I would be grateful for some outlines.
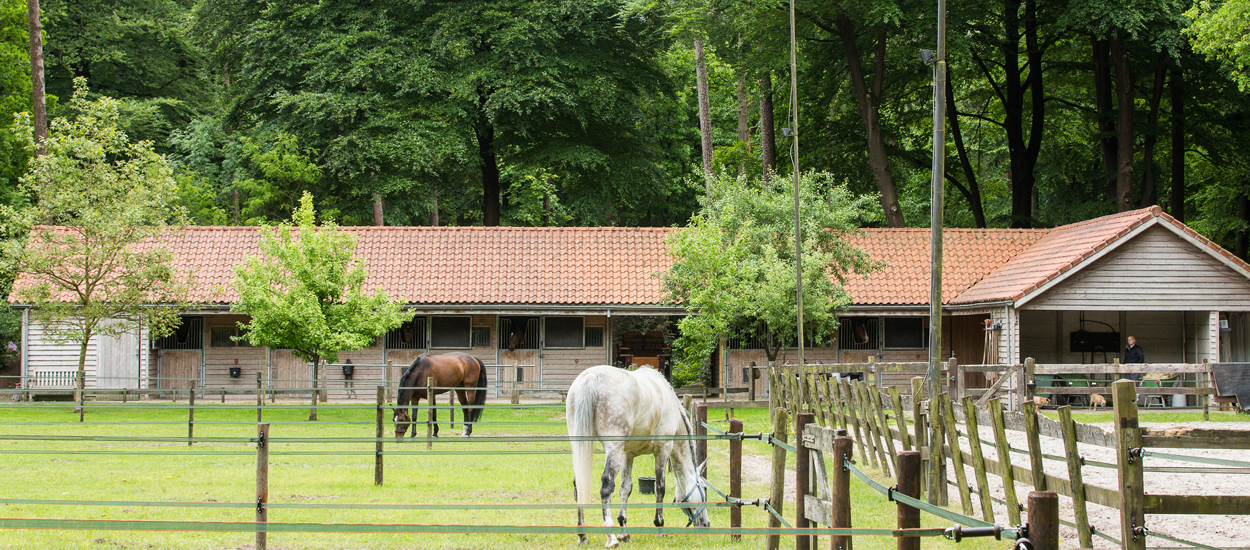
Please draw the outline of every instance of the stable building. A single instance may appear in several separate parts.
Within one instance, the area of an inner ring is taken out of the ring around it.
[[[665,304],[659,277],[671,264],[664,241],[673,228],[344,227],[358,237],[357,255],[370,270],[366,288],[381,287],[416,314],[413,321],[379,339],[371,348],[340,353],[340,361],[352,360],[357,384],[398,380],[398,371],[420,353],[467,352],[489,365],[492,383],[516,380],[552,387],[567,386],[584,367],[600,364],[646,364],[664,369],[671,357],[671,333],[646,329],[638,319],[685,315],[683,309]],[[946,229],[944,235],[942,356],[967,364],[1016,364],[1031,356],[1039,363],[1108,363],[1121,356],[1126,336],[1135,335],[1150,362],[1246,361],[1250,351],[1250,266],[1155,207],[1122,213],[1050,229]],[[153,341],[142,334],[96,338],[88,350],[87,386],[121,388],[253,385],[258,374],[272,387],[306,387],[311,368],[286,350],[253,348],[234,341],[242,317],[231,313],[233,266],[258,253],[259,229],[252,227],[187,227],[167,236],[177,270],[195,275],[189,300],[197,305],[175,335]],[[928,355],[929,229],[868,229],[847,238],[883,265],[877,272],[850,277],[845,287],[854,299],[833,335],[814,335],[804,356],[809,363],[926,361]],[[34,386],[68,387],[77,368],[77,349],[51,342],[26,314],[21,367]],[[762,342],[728,335],[713,361],[713,376],[719,386],[744,387],[751,378],[749,366],[767,364]],[[792,346],[779,354],[778,361],[797,359]],[[333,389],[342,372],[325,368]]]

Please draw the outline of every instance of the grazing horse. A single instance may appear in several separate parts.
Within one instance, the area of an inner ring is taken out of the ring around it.
[[[618,472],[622,478],[620,489],[622,507],[617,519],[623,529],[626,524],[626,504],[632,488],[632,462],[637,455],[652,454],[655,458],[655,502],[663,504],[666,487],[664,477],[666,466],[673,471],[680,502],[705,503],[706,494],[698,476],[693,440],[675,440],[693,435],[691,424],[673,389],[660,373],[645,367],[632,372],[603,364],[581,372],[568,390],[566,405],[566,422],[569,434],[575,438],[571,443],[574,474],[574,492],[578,505],[578,525],[584,525],[583,509],[591,504],[594,482],[592,467],[593,438],[598,438],[605,450],[606,458],[599,491],[603,509],[603,526],[612,527],[611,500]],[[683,508],[691,524],[701,527],[711,526],[705,507]],[[629,539],[627,533],[619,536],[608,534],[606,547],[610,548]],[[663,508],[657,507],[653,523],[658,527],[664,526]],[[623,436],[650,436],[655,438],[623,440]],[[585,534],[579,534],[579,543],[589,542]]]
[[[464,438],[471,435],[474,423],[480,419],[486,397],[487,376],[484,364],[476,358],[465,353],[455,352],[441,355],[420,354],[404,371],[399,382],[400,388],[393,417],[396,438],[402,438],[412,422],[409,408],[418,404],[423,397],[430,405],[434,405],[433,396],[427,395],[426,386],[449,388],[476,388],[468,390],[455,390],[463,409]],[[439,429],[435,412],[433,434],[437,437]],[[453,390],[444,389],[434,389],[432,394],[436,395]],[[414,428],[412,437],[417,436]],[[469,408],[470,401],[475,408]]]

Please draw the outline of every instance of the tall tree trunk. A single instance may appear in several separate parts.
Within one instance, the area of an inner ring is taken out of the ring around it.
[[[501,199],[500,186],[500,172],[494,144],[495,130],[483,117],[477,130],[477,137],[483,189],[483,226],[498,226],[500,222]]]
[[[739,163],[738,172],[740,176],[745,174],[746,168],[746,163],[745,159],[750,157],[751,151],[749,101],[744,79],[739,78],[737,85],[737,139],[745,148],[745,155],[742,162]]]
[[[1155,71],[1150,107],[1147,124],[1150,130],[1144,138],[1143,151],[1143,168],[1142,193],[1138,206],[1143,208],[1154,205],[1158,202],[1157,193],[1157,172],[1154,154],[1159,132],[1158,125],[1161,98],[1166,77],[1166,66],[1168,59],[1168,53],[1161,53],[1159,66]]]
[[[439,226],[439,217],[438,186],[433,186],[432,203],[430,224],[433,228]]]
[[[1037,19],[1037,0],[1025,0],[1025,22],[1026,60],[1029,71],[1027,81],[1030,97],[1029,105],[1030,111],[1030,133],[1028,141],[1024,148],[1024,165],[1021,171],[1027,174],[1027,178],[1017,182],[1021,191],[1027,192],[1028,202],[1026,209],[1021,212],[1021,219],[1025,221],[1024,227],[1031,227],[1034,216],[1033,209],[1038,203],[1038,194],[1036,186],[1036,168],[1044,135],[1045,111],[1045,99],[1043,82],[1044,74],[1042,66],[1043,50],[1039,43],[1039,31]]]
[[[1182,71],[1179,66],[1174,66],[1171,70],[1171,88],[1170,92],[1171,114],[1171,176],[1169,200],[1171,215],[1183,224],[1185,220],[1185,130],[1184,103],[1185,103]]]
[[[1018,0],[1004,0],[1004,39],[1002,44],[1004,77],[1004,129],[1006,134],[1009,156],[1012,197],[1011,224],[1012,228],[1026,228],[1031,226],[1032,216],[1032,193],[1034,185],[1034,175],[1024,134],[1025,89],[1024,72],[1019,59],[1020,23],[1018,14],[1022,3]]]
[[[987,228],[978,183],[968,153],[963,140],[958,117],[957,103],[954,97],[953,72],[949,72],[946,81],[946,90],[947,116],[951,134],[955,143],[958,156],[965,177],[966,187],[956,184],[968,203],[974,217],[974,222],[978,228]]]
[[[856,29],[846,14],[840,14],[837,23],[838,34],[842,39],[849,71],[858,100],[859,113],[866,130],[870,166],[880,194],[880,202],[889,227],[905,227],[905,221],[898,200],[897,192],[893,182],[879,118],[879,110],[883,87],[887,32],[885,26],[878,26],[873,61],[874,79],[870,90],[866,81],[856,41]]]
[[[80,348],[78,366],[75,387],[79,390],[75,392],[74,398],[77,405],[83,402],[82,395],[85,388],[85,362],[90,339],[89,335],[80,342]],[[27,344],[25,341],[23,345]]]
[[[1121,212],[1132,209],[1134,205],[1132,201],[1134,144],[1133,140],[1134,90],[1130,61],[1128,57],[1126,39],[1122,31],[1114,31],[1110,43],[1110,53],[1115,70],[1117,109],[1118,115],[1116,124],[1117,146],[1116,197],[1117,210]]]
[[[760,97],[760,126],[762,173],[763,180],[768,181],[776,167],[777,148],[776,148],[773,106],[772,99],[772,87],[771,72],[766,71],[759,81]]]
[[[704,48],[701,38],[696,38],[694,42],[696,57],[696,70],[699,117],[702,151],[703,173],[712,174],[713,148],[709,91],[706,67],[704,57]]]
[[[1107,199],[1114,199],[1116,195],[1116,169],[1117,147],[1115,128],[1111,71],[1108,42],[1103,39],[1092,39],[1092,60],[1094,72],[1095,105],[1102,156],[1106,193]]]
[[[37,149],[35,154],[40,155],[45,154],[45,145],[48,135],[48,130],[46,114],[46,99],[41,32],[40,7],[38,0],[27,0],[28,14],[29,51],[31,65],[33,134]]]
[[[375,226],[384,226],[384,207],[383,198],[381,192],[375,189],[373,192],[373,214]]]
[[[1237,257],[1245,260],[1250,252],[1250,233],[1244,227],[1236,232],[1236,238],[1235,253]],[[1250,221],[1250,199],[1244,191],[1238,197],[1238,218],[1244,222]]]

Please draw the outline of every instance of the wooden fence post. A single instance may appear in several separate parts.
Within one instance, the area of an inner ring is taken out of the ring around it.
[[[696,462],[700,467],[699,476],[706,478],[708,469],[706,462],[708,457],[707,450],[707,439],[700,439],[696,440],[696,451],[697,455]],[[703,436],[707,436],[707,430],[706,428],[708,405],[701,403],[696,406],[696,435]]]
[[[779,515],[783,512],[785,492],[785,480],[786,450],[779,446],[773,445],[772,468],[769,504]],[[789,419],[788,410],[783,407],[778,407],[774,412],[773,437],[783,442],[788,442],[788,423]],[[765,550],[777,550],[780,542],[780,535],[766,535],[765,540]],[[779,528],[781,524],[777,517],[769,513],[768,522],[768,528]]]
[[[947,495],[946,462],[944,449],[946,436],[942,412],[942,406],[943,400],[939,398],[938,402],[928,402],[928,421],[934,437],[929,446],[930,450],[930,462],[928,466],[928,502],[932,504],[944,505],[948,503]]]
[[[262,417],[263,399],[264,393],[262,387],[262,381],[261,374],[258,372],[256,376],[257,398],[257,406],[256,410],[257,414],[257,421],[258,423],[262,422]]]
[[[904,451],[912,450],[911,443],[911,439],[907,430],[907,424],[902,403],[901,395],[896,387],[890,387],[889,393],[892,403],[894,412],[896,416],[896,421],[899,431],[901,445]]]
[[[961,505],[964,515],[971,516],[973,511],[962,455],[954,412],[954,402],[948,399],[948,394],[942,393],[939,398],[941,403],[942,415],[948,440],[951,450],[951,457],[956,480],[957,489],[961,500]],[[970,446],[974,443],[970,440]]]
[[[917,451],[903,451],[897,454],[896,467],[898,473],[897,482],[897,491],[907,496],[919,499],[921,483],[921,453]],[[897,505],[897,525],[899,529],[920,528],[920,510],[900,502]],[[920,550],[920,537],[897,537],[897,550]]]
[[[328,403],[328,390],[327,386],[329,381],[327,369],[329,364],[323,362],[317,370],[316,374],[321,382],[315,386],[320,388],[318,394],[320,403]]]
[[[954,397],[953,401],[958,401],[966,397],[966,377],[962,366],[958,364],[956,358],[952,357],[950,360],[950,376],[954,377]]]
[[[1145,536],[1137,534],[1137,529],[1144,526],[1144,502],[1142,455],[1142,438],[1139,426],[1136,400],[1135,383],[1129,380],[1119,380],[1112,384],[1113,388],[1117,465],[1122,548],[1126,550],[1145,550]]]
[[[922,410],[923,393],[923,377],[915,377],[911,378],[912,390],[913,436],[915,443],[915,448],[922,452],[922,474],[927,480],[928,469],[927,464],[927,460],[931,460],[932,452],[929,458],[925,458],[923,454],[924,450],[928,445],[927,436],[927,424],[925,416]]]
[[[983,521],[994,523],[991,495],[989,491],[986,467],[981,445],[978,426],[976,407],[970,397],[965,397],[962,402],[966,425],[967,435],[970,442],[970,449],[981,507]],[[1093,544],[1082,547],[1091,548]]]
[[[1209,421],[1209,414],[1210,394],[1204,394],[1197,397],[1202,402],[1203,421]],[[1208,365],[1208,369],[1205,373],[1200,373],[1194,378],[1203,380],[1202,387],[1207,388],[1211,387],[1211,380],[1210,367]],[[1209,359],[1204,359],[1202,364],[1209,364]]]
[[[376,395],[377,402],[376,409],[376,425],[375,436],[377,439],[375,453],[375,485],[382,485],[384,477],[383,448],[384,408],[386,393],[386,388],[382,385],[377,386]]]
[[[318,366],[314,363],[309,363],[310,367],[310,391],[311,395],[310,402],[310,411],[309,420],[314,421],[317,419],[316,408],[318,400],[318,395],[317,374]]]
[[[858,444],[861,463],[867,466],[869,462],[868,456],[866,452],[867,447],[866,443],[867,441],[861,432],[861,426],[850,381],[845,377],[841,379],[840,385],[844,395],[845,411],[850,419],[852,429],[851,432]]]
[[[449,421],[449,429],[455,429],[455,396],[456,392],[453,390],[449,390],[447,394],[448,396],[448,401],[449,409],[448,407]]]
[[[1071,406],[1065,406],[1058,409],[1063,436],[1068,473],[1072,493],[1073,509],[1081,548],[1092,548],[1093,544],[1087,509],[1085,489],[1083,483],[1081,457],[1078,450],[1075,425],[1071,415]]]
[[[806,517],[806,510],[805,499],[810,487],[810,472],[811,452],[803,443],[805,427],[810,424],[814,423],[814,415],[809,412],[801,412],[795,418],[795,432],[796,462],[795,478],[796,484],[796,519],[795,528],[809,528],[809,521]],[[813,537],[806,535],[796,535],[796,550],[811,550]]]
[[[843,434],[834,438],[834,463],[833,476],[830,475],[832,508],[832,528],[851,528],[850,470],[845,466],[845,462],[852,460],[854,452],[853,448],[854,444],[853,439]],[[852,550],[853,540],[850,535],[836,535],[831,538],[831,550]]]
[[[741,498],[742,494],[742,439],[730,439],[729,449],[730,496],[734,498]],[[742,524],[742,511],[740,506],[732,506],[730,510],[730,528],[740,528]],[[729,421],[729,432],[739,434],[743,433],[743,424],[741,420],[734,418]],[[732,535],[731,540],[740,540],[741,535]]]
[[[878,425],[878,419],[869,392],[876,391],[874,387],[864,382],[858,382],[857,386],[862,410],[870,433],[870,440],[876,451],[876,455],[880,460],[874,462],[874,466],[878,463],[887,477],[891,476],[890,457],[886,455],[885,447],[881,439],[881,429]]]
[[[1000,476],[1003,481],[1007,513],[1010,524],[1015,525],[1020,524],[1020,517],[1019,502],[1014,485],[1014,474],[1011,461],[1009,444],[1005,432],[1005,425],[1001,403],[997,398],[989,402],[989,410],[992,419],[995,438],[995,444],[1000,466]]]
[[[1059,534],[1060,528],[1058,508],[1058,496],[1055,492],[1047,491],[1031,491],[1028,496],[1028,539],[1034,550],[1059,550]]]
[[[267,515],[269,464],[269,449],[268,438],[270,426],[268,423],[258,423],[258,438],[256,472],[256,507],[255,520],[261,529],[256,530],[255,549],[262,550],[266,548],[267,531],[263,530],[264,526],[267,521]]]
[[[897,455],[892,432],[889,423],[885,405],[881,397],[882,389],[871,387],[868,390],[870,394],[870,399],[875,407],[882,434],[884,437],[889,456],[894,457]]]
[[[1022,404],[1022,411],[1031,464],[1032,485],[1036,491],[1047,491],[1047,486],[1044,471],[1043,452],[1040,446],[1040,434],[1037,404],[1031,401],[1027,401]]]
[[[188,425],[188,447],[193,446],[193,433],[194,421],[195,399],[195,383],[192,382],[189,390]]]

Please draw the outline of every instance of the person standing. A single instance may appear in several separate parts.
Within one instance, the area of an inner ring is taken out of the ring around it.
[[[1137,345],[1135,337],[1131,335],[1127,337],[1127,344],[1124,359],[1124,364],[1138,364],[1145,363],[1144,356],[1144,352],[1141,347]],[[1142,373],[1129,373],[1124,376],[1129,380],[1138,381],[1143,377]]]

